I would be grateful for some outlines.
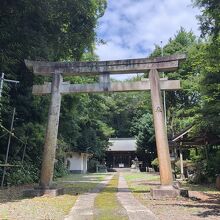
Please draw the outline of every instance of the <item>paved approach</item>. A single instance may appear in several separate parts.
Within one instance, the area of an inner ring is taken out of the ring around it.
[[[121,173],[120,173],[118,185],[118,191],[117,196],[119,201],[126,210],[128,215],[129,219],[134,220],[155,220],[157,219],[155,215],[148,209],[143,205],[134,197],[130,191],[126,182],[124,178]]]
[[[66,220],[93,220],[94,210],[94,204],[95,198],[98,194],[108,183],[112,178],[114,176],[112,175],[105,177],[105,180],[98,184],[96,188],[87,193],[80,195],[76,201],[76,202],[69,214],[65,219]]]
[[[118,200],[126,211],[127,213],[128,218],[132,220],[155,220],[158,218],[152,212],[138,201],[133,195],[130,191],[126,182],[122,174],[122,173],[119,172],[119,176],[118,189],[117,198]],[[112,178],[114,176],[112,175],[105,177],[105,180],[98,184],[96,188],[89,192],[79,196],[75,204],[69,214],[65,219],[66,220],[93,220],[94,218],[94,203],[95,199],[98,194],[108,183]]]

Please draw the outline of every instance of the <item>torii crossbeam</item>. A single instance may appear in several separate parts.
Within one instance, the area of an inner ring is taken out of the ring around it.
[[[110,61],[82,62],[46,62],[25,60],[26,66],[30,69],[37,75],[48,76],[52,76],[52,83],[46,83],[42,85],[33,85],[33,94],[38,95],[42,95],[51,94],[51,98],[46,135],[45,140],[42,167],[41,172],[40,185],[43,189],[50,188],[53,175],[58,129],[61,100],[61,95],[73,93],[110,92],[144,91],[149,90],[151,91],[152,106],[153,111],[156,140],[160,172],[161,186],[169,190],[172,188],[173,182],[167,136],[164,120],[164,113],[161,96],[161,90],[176,90],[180,89],[180,80],[174,80],[160,79],[158,71],[159,72],[173,71],[177,69],[180,61],[187,57],[183,54],[179,55],[153,58],[134,59]],[[120,74],[145,72],[149,70],[149,80],[136,82],[110,82],[110,74]],[[77,76],[93,75],[100,75],[100,82],[91,84],[71,84],[67,82],[63,82],[63,76]]]

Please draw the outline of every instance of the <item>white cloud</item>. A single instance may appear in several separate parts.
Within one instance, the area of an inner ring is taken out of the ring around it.
[[[154,44],[159,44],[161,40],[165,44],[169,38],[174,36],[181,26],[185,28],[188,31],[192,30],[195,34],[199,35],[196,17],[194,16],[200,12],[191,6],[191,0],[136,0],[109,0],[107,9],[105,15],[100,19],[100,23],[97,29],[98,37],[107,42],[105,45],[97,45],[96,53],[97,53],[101,60],[107,60],[133,58],[147,57],[154,48]]]

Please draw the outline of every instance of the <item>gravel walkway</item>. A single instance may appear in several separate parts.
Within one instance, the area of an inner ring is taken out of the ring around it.
[[[79,196],[69,215],[64,219],[66,220],[91,220],[93,219],[94,203],[95,198],[98,194],[108,183],[111,179],[112,179],[113,175],[105,177],[105,180],[98,184],[97,187],[89,192]]]
[[[122,174],[120,174],[119,179],[118,187],[118,191],[117,195],[118,199],[121,203],[124,208],[126,209],[129,219],[136,220],[155,220],[157,219],[155,215],[148,209],[137,200],[132,194],[128,188],[128,186]]]

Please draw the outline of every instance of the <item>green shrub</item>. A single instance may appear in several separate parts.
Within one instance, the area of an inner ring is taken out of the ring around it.
[[[210,158],[207,162],[206,171],[209,178],[210,180],[211,178],[212,182],[214,182],[216,178],[216,175],[219,174],[220,174],[220,150],[219,150],[213,154],[209,155],[209,159]]]
[[[155,158],[151,163],[151,164],[156,171],[159,169],[159,162],[158,158]]]
[[[5,180],[5,184],[10,186],[11,185],[19,185],[24,184],[37,182],[39,179],[39,172],[38,168],[31,163],[29,162],[25,162],[22,164],[21,162],[17,162],[12,165],[16,165],[16,166],[8,168],[7,171]]]
[[[55,162],[54,171],[54,177],[55,179],[58,178],[62,177],[68,174],[69,172],[63,161],[64,160],[57,160],[56,164]]]
[[[201,151],[196,155],[195,150],[191,150],[190,153],[191,160],[193,169],[193,174],[189,179],[190,182],[197,183],[206,183],[215,182],[216,176],[216,175],[220,173],[220,165],[219,167],[220,161],[220,150],[211,149],[208,155],[208,158],[205,158]]]
[[[96,172],[96,166],[100,164],[100,163],[97,159],[93,158],[89,160],[88,163],[88,168],[87,168],[89,173],[90,172],[93,173],[91,172]]]

